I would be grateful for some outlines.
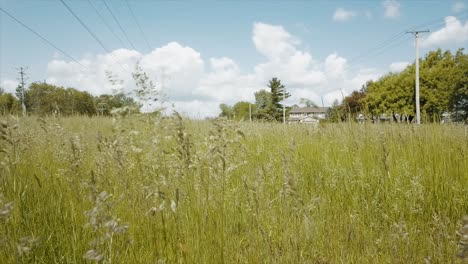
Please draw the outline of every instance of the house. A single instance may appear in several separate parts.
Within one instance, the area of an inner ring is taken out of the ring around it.
[[[320,121],[318,120],[325,119],[329,116],[328,115],[329,107],[298,107],[296,108],[292,108],[289,113],[289,120],[288,118],[289,123],[316,123]]]

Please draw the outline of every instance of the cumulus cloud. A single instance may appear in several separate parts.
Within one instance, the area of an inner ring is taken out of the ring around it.
[[[106,93],[111,93],[113,88],[107,77],[107,73],[112,73],[122,79],[125,83],[129,83],[131,79],[131,72],[134,68],[136,63],[143,56],[136,51],[122,49],[118,49],[109,54],[92,56],[87,56],[79,61],[82,66],[72,61],[66,61],[62,59],[56,58],[48,63],[47,72],[48,78],[45,80],[49,83],[66,87],[79,87],[95,95]],[[131,92],[127,88],[126,92]]]
[[[12,93],[14,94],[19,84],[18,81],[9,79],[5,79],[0,83],[0,87],[4,89],[6,91],[4,92]]]
[[[270,25],[256,22],[258,23],[254,23],[253,34],[252,40],[258,52],[265,56],[271,60],[280,60],[286,58],[288,58],[295,53],[295,46],[300,44],[300,40],[293,36],[288,32],[281,26]]]
[[[333,18],[334,21],[346,21],[350,20],[356,16],[357,15],[356,12],[355,12],[351,10],[347,10],[343,8],[337,8],[334,13]]]
[[[176,110],[195,118],[218,115],[220,103],[232,104],[241,100],[254,102],[254,92],[264,88],[272,77],[277,77],[283,82],[292,95],[285,103],[291,105],[299,102],[299,98],[308,98],[320,104],[323,97],[324,105],[330,105],[336,99],[342,99],[341,91],[347,94],[370,79],[375,79],[382,74],[372,70],[359,71],[354,73],[348,71],[347,60],[336,53],[329,54],[323,61],[316,61],[310,52],[301,48],[301,41],[281,26],[262,23],[253,23],[252,40],[255,48],[263,57],[262,61],[249,70],[242,71],[237,62],[229,57],[205,58],[193,48],[172,42],[158,48],[147,54],[143,54],[136,51],[123,49],[113,51],[112,54],[87,56],[79,61],[86,67],[56,57],[48,63],[47,81],[56,85],[76,87],[94,94],[111,93],[117,88],[108,81],[106,72],[110,71],[124,82],[118,88],[130,95],[135,87],[131,75],[136,63],[140,62],[140,66],[167,96],[169,102],[174,103]]]
[[[337,53],[333,53],[328,56],[327,57],[325,61],[325,71],[327,75],[334,78],[342,76],[345,73],[346,59],[343,58],[338,56]]]
[[[424,38],[421,42],[422,47],[436,46],[453,43],[460,44],[468,41],[468,20],[464,24],[455,17],[451,16],[445,17],[445,26],[441,29],[431,33],[428,37]]]
[[[386,0],[382,2],[383,8],[384,6],[384,14],[386,18],[395,19],[393,18],[398,18],[400,15],[400,6],[401,6],[399,2],[395,0]]]
[[[395,73],[403,71],[410,63],[406,62],[393,62],[395,63],[391,63],[389,67],[390,67],[390,71]]]
[[[459,12],[463,11],[466,7],[464,3],[462,2],[455,2],[452,7],[452,11],[455,12]]]

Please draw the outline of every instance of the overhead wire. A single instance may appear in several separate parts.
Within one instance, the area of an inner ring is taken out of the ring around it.
[[[105,0],[103,0],[103,2],[109,12],[120,29],[128,42],[129,42],[130,46],[135,50],[137,49],[135,47],[129,38],[125,31],[116,17],[109,6]]]
[[[145,34],[139,22],[132,9],[130,4],[129,4],[128,0],[125,0],[126,3],[132,17],[135,22],[135,23],[139,29],[140,32],[147,46],[149,51],[151,51],[151,47]]]
[[[385,49],[391,49],[402,44],[401,42],[402,38],[406,35],[407,31],[424,27],[428,27],[433,28],[444,24],[446,17],[436,19],[411,27],[406,30],[400,32],[393,35],[388,39],[378,43],[377,45],[370,49],[365,52],[360,53],[359,55],[350,59],[349,63],[361,61],[366,60],[370,56],[374,56],[379,55],[385,52]],[[468,11],[462,11],[451,15],[457,17],[462,17],[468,13]],[[396,43],[396,46],[392,45]]]
[[[108,54],[114,58],[116,63],[120,65],[124,71],[129,71],[128,67],[126,70],[125,68],[117,59],[114,55],[114,54],[109,51],[95,33],[92,32],[92,31],[81,19],[64,1],[65,0],[59,0],[69,11],[78,21],[87,31],[93,38]]]
[[[88,2],[92,7],[95,11],[97,15],[98,15],[100,19],[103,23],[114,36],[120,43],[122,46],[123,48],[125,45],[121,39],[112,28],[106,21],[95,5],[93,4],[91,0],[87,0]]]
[[[43,41],[70,59],[74,62],[87,69],[89,68],[87,67],[81,63],[72,56],[60,48],[56,45],[40,34],[30,27],[24,23],[7,11],[0,7],[0,11],[1,11],[16,22],[31,32]]]

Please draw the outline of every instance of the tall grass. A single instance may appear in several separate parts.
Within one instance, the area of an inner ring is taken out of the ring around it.
[[[77,117],[60,119],[3,118],[1,135],[0,263],[81,263],[85,262],[122,263],[456,263],[463,243],[461,220],[468,212],[468,137],[465,127],[433,125],[385,125],[329,124],[317,127],[295,125],[235,123],[219,120],[213,122],[184,120],[177,116],[173,118],[131,117],[114,119]]]

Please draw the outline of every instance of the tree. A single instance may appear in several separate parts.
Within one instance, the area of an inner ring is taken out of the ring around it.
[[[346,96],[343,101],[343,108],[345,112],[346,112],[348,116],[354,119],[356,116],[364,111],[364,99],[366,94],[362,91],[353,91],[350,95]]]
[[[27,92],[26,87],[23,94],[23,90],[23,87],[20,85],[18,85],[15,91],[16,98],[18,98],[20,102],[23,102],[23,99],[24,99],[24,103],[27,104],[26,96],[25,95]],[[25,98],[23,98],[23,96],[24,95]]]
[[[87,92],[77,90],[73,88],[69,88],[67,89],[43,82],[33,82],[29,87],[25,95],[26,100],[28,103],[28,108],[33,113],[39,115],[59,114],[65,116],[78,114],[81,115],[96,115],[96,109],[94,97]]]
[[[464,54],[464,49],[460,48],[456,53],[454,60],[455,60],[455,64],[452,75],[453,90],[450,96],[449,101],[449,106],[455,121],[459,121],[468,120],[468,54]]]
[[[342,106],[339,103],[337,99],[335,99],[333,103],[331,109],[330,107],[328,115],[331,122],[339,122],[343,121],[343,117],[344,115]]]
[[[309,99],[305,98],[300,98],[300,99],[299,103],[303,105],[305,105],[305,107],[318,107],[318,105],[316,103]]]
[[[269,108],[270,110],[272,104],[272,100],[271,93],[263,89],[254,93],[255,97],[255,105],[256,111],[255,111],[253,116],[257,119],[262,120],[272,120],[273,118],[269,112]]]
[[[242,121],[249,120],[250,118],[250,109],[251,107],[252,113],[255,112],[256,108],[254,104],[253,106],[251,103],[243,101],[239,102],[237,102],[232,108],[233,112],[233,116],[235,120]]]
[[[232,107],[228,105],[223,103],[224,104],[220,104],[220,106],[221,112],[219,116],[221,117],[232,118],[233,116],[233,111]]]
[[[13,96],[13,95],[9,93],[5,93],[2,91],[0,91],[0,115],[19,113],[21,112],[21,104],[18,99]]]
[[[286,92],[285,87],[281,82],[280,80],[275,77],[270,80],[268,86],[270,88],[271,98],[271,106],[270,104],[268,108],[269,115],[273,117],[275,120],[280,121],[282,118],[283,105],[281,103],[283,100],[290,97],[290,94]]]
[[[124,93],[119,93],[112,95],[107,94],[99,95],[101,96],[95,98],[95,102],[96,108],[99,114],[106,115],[110,115],[111,111],[115,109],[127,107],[128,108],[139,109],[141,106],[131,97],[126,96]]]

